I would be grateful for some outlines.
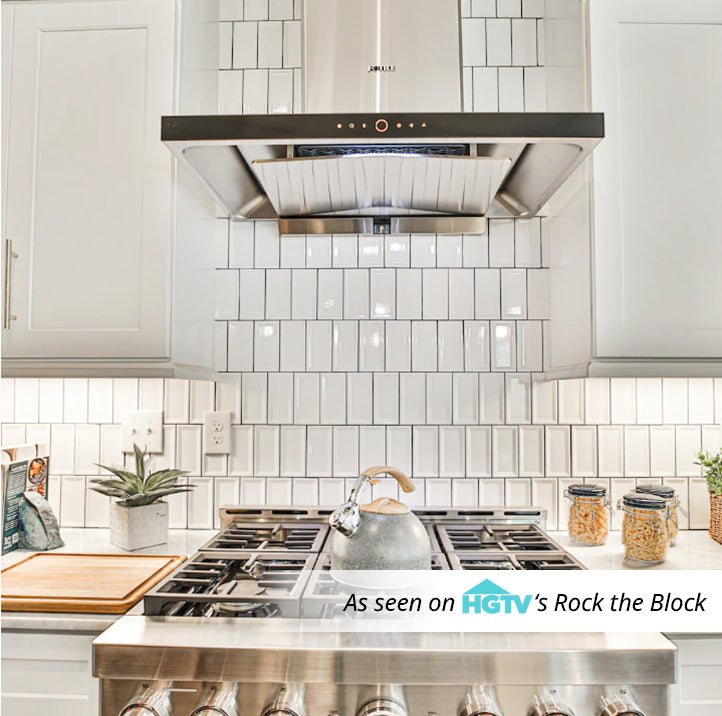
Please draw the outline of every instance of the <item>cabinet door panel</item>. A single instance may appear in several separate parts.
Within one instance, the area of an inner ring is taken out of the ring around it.
[[[15,13],[10,110],[6,233],[18,255],[12,266],[12,310],[18,316],[4,336],[4,356],[29,358],[164,357],[167,353],[167,320],[169,261],[171,162],[159,138],[161,113],[172,111],[173,7],[172,2],[125,2],[16,5]]]
[[[591,4],[592,90],[593,110],[605,112],[606,137],[594,154],[595,208],[595,262],[596,354],[603,358],[718,358],[722,353],[722,286],[713,267],[722,266],[722,243],[719,239],[718,207],[721,187],[719,168],[722,163],[722,135],[719,128],[722,103],[722,13],[719,3],[697,0],[682,4],[668,0],[652,3],[635,0],[597,0]]]

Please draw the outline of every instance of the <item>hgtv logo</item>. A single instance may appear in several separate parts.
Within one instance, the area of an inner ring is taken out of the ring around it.
[[[506,590],[487,579],[486,579],[463,594],[463,614],[497,614],[501,613],[508,614],[514,613],[525,614],[530,606],[532,599],[532,595],[523,596],[511,594]]]

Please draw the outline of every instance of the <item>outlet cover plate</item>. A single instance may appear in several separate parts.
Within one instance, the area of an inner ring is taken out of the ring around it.
[[[231,416],[231,411],[209,411],[204,413],[203,448],[205,454],[230,454]]]
[[[121,444],[123,453],[132,453],[134,442],[151,453],[162,453],[164,432],[163,427],[163,411],[145,410],[147,411],[130,411],[123,414],[121,433]]]

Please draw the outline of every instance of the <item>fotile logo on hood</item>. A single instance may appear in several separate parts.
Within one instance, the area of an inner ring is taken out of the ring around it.
[[[481,582],[467,591],[463,595],[463,614],[498,614],[502,613],[507,614],[515,613],[523,614],[527,612],[532,600],[532,595],[516,595],[511,593],[486,578]]]

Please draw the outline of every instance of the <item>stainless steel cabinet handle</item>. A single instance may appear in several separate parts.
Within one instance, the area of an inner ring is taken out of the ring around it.
[[[11,309],[11,286],[12,264],[12,259],[17,258],[18,254],[12,250],[12,240],[6,238],[5,245],[5,275],[4,298],[3,325],[4,330],[10,329],[12,321],[17,319],[16,315],[12,314]]]

